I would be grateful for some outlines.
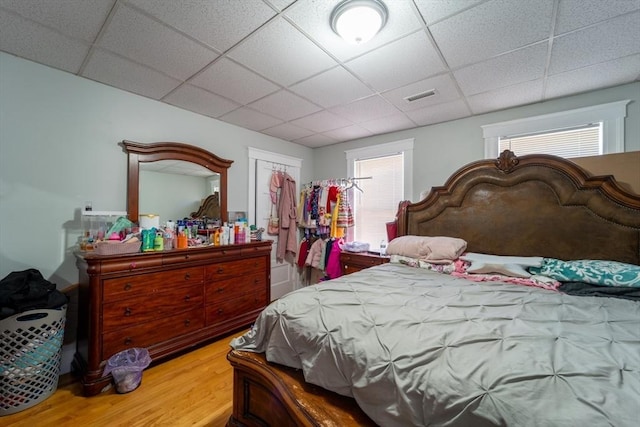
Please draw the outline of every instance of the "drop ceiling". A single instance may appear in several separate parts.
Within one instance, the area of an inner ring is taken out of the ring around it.
[[[347,44],[330,29],[329,17],[338,0],[0,0],[0,50],[86,78],[242,127],[310,147],[317,147],[394,131],[418,127],[636,81],[640,79],[640,0],[384,0],[390,14],[385,28],[369,43],[356,46]],[[406,98],[432,91],[433,95],[408,102]]]

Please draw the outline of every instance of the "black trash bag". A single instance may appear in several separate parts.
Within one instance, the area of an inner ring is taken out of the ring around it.
[[[56,290],[56,285],[45,279],[39,271],[35,269],[29,269],[21,271],[12,272],[0,281],[0,320],[25,311],[39,309],[58,309],[68,303],[68,297],[61,292]]]
[[[147,349],[143,348],[131,348],[117,353],[108,359],[107,363],[103,372],[103,376],[107,376],[110,372],[112,374],[118,393],[127,393],[134,390],[140,385],[142,377],[142,372],[151,362],[151,358]]]

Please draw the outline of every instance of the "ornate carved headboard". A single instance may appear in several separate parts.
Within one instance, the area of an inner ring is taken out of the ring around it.
[[[221,219],[220,197],[219,193],[215,192],[214,194],[208,196],[202,203],[198,210],[190,214],[191,218],[201,218],[205,217],[211,219]]]
[[[511,151],[504,151],[498,159],[473,162],[454,173],[443,186],[434,187],[425,199],[414,204],[402,203],[398,215],[398,235],[421,235],[458,237],[468,241],[467,251],[502,255],[541,256],[568,260],[579,259],[605,259],[640,264],[640,195],[632,194],[621,188],[612,176],[593,176],[572,162],[558,157],[546,155],[529,155],[517,157]]]

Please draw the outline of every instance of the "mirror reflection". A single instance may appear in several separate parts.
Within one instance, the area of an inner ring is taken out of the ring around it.
[[[216,173],[195,163],[175,160],[163,160],[140,164],[139,179],[139,209],[140,215],[152,214],[159,215],[161,225],[169,220],[174,221],[185,218],[189,218],[196,214],[206,201],[207,210],[204,215],[210,220],[220,220],[220,206],[220,174]]]

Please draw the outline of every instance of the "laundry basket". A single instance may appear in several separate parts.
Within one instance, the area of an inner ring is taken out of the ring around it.
[[[49,397],[56,391],[59,377],[67,304],[57,309],[41,309],[25,311],[0,321],[0,339],[2,343],[0,350],[0,416],[12,414],[33,406]]]

